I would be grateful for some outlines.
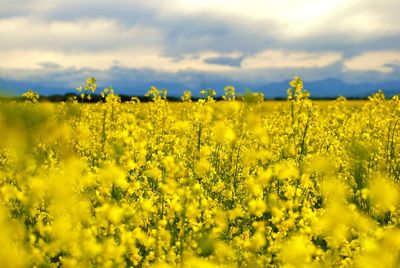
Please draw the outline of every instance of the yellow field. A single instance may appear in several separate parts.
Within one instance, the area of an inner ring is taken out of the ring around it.
[[[235,90],[228,87],[225,93],[226,101],[214,103],[212,91],[204,92],[204,99],[192,103],[187,92],[180,104],[166,102],[164,93],[153,88],[149,93],[154,102],[144,104],[134,101],[122,104],[112,91],[104,91],[104,102],[91,105],[81,104],[79,100],[58,104],[38,104],[36,95],[32,92],[25,94],[26,103],[2,103],[0,110],[0,246],[0,267],[184,267],[398,267],[400,263],[400,187],[400,101],[398,97],[386,101],[380,92],[363,102],[349,102],[343,98],[327,102],[315,102],[310,100],[299,78],[292,80],[287,102],[235,101]],[[89,79],[86,89],[96,89]]]

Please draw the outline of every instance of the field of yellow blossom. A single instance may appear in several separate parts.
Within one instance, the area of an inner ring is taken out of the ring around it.
[[[381,91],[358,105],[352,105],[343,97],[322,105],[310,99],[299,78],[295,77],[290,84],[287,101],[271,104],[259,93],[237,101],[234,87],[226,87],[224,101],[214,102],[215,90],[204,90],[200,101],[192,101],[190,92],[185,92],[180,103],[171,103],[166,100],[166,92],[153,88],[148,92],[153,102],[141,103],[136,99],[122,103],[112,89],[105,89],[101,94],[103,101],[95,104],[80,103],[96,90],[96,79],[88,79],[84,88],[77,88],[83,94],[77,99],[58,104],[38,103],[39,96],[32,90],[24,94],[25,102],[3,102],[0,107],[0,267],[270,267],[400,267],[400,98],[386,99]]]

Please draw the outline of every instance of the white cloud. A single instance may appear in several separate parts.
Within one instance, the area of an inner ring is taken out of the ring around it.
[[[37,50],[17,50],[0,53],[1,58],[0,67],[5,68],[21,68],[40,69],[49,65],[44,63],[50,63],[57,64],[62,68],[72,67],[79,68],[92,68],[101,70],[105,70],[115,65],[131,68],[141,68],[157,70],[169,72],[175,72],[187,70],[215,72],[223,72],[269,68],[319,68],[328,66],[342,59],[341,54],[336,52],[316,53],[312,53],[301,51],[268,50],[244,58],[240,67],[220,64],[210,63],[204,61],[209,58],[232,57],[239,57],[243,55],[239,52],[225,53],[220,53],[209,51],[196,54],[187,54],[183,55],[178,59],[163,55],[160,50],[149,48],[142,48],[140,49],[122,49],[114,51],[82,52],[84,51],[72,52],[49,51]]]
[[[274,0],[270,1],[260,0],[250,0],[248,1],[238,0],[174,0],[175,6],[180,7],[176,10],[189,13],[206,12],[228,14],[239,16],[245,18],[257,20],[272,19],[283,22],[290,22],[291,20],[295,20],[304,14],[310,16],[320,15],[323,16],[323,11],[330,7],[338,6],[344,3],[344,0],[338,1],[324,1],[322,5],[320,0],[315,0],[296,1],[292,0]]]
[[[230,71],[238,68],[230,66],[204,63],[205,58],[217,56],[227,56],[236,55],[236,53],[230,54],[222,54],[211,52],[207,52],[197,55],[183,55],[181,59],[176,59],[166,56],[161,55],[161,52],[154,49],[135,49],[133,50],[123,49],[116,51],[108,51],[92,53],[90,52],[63,52],[32,50],[18,50],[6,52],[0,52],[0,68],[33,69],[40,69],[47,66],[50,63],[56,64],[63,68],[71,67],[80,68],[92,68],[101,70],[105,70],[116,65],[129,68],[141,68],[157,70],[169,72],[176,72],[184,70],[205,71]]]
[[[359,72],[373,70],[387,75],[394,69],[389,65],[399,63],[399,54],[396,45],[400,39],[400,26],[398,13],[400,1],[394,0],[306,0],[302,1],[288,0],[175,0],[168,1],[156,0],[114,0],[0,0],[0,68],[6,69],[15,68],[22,70],[27,68],[44,71],[52,66],[41,64],[45,62],[60,64],[60,70],[67,67],[105,70],[111,66],[118,65],[129,68],[143,68],[173,73],[184,70],[190,70],[214,73],[222,72],[236,77],[249,73],[262,75],[263,69],[276,70],[278,76],[285,69],[301,69],[306,72],[319,71],[323,68],[330,69],[335,63],[344,62],[344,70]],[[223,65],[223,57],[238,58],[237,65],[243,57],[240,67]],[[341,55],[354,55],[360,54],[348,60]],[[343,77],[351,72],[336,74]]]
[[[333,52],[317,53],[313,53],[302,51],[293,51],[271,50],[267,50],[248,57],[244,59],[241,66],[246,69],[269,68],[318,68],[325,67],[334,63],[342,59],[341,53]]]
[[[268,26],[268,21],[278,25],[278,29],[273,29],[276,38],[284,40],[289,40],[293,38],[302,38],[329,33],[330,34],[343,34],[348,36],[352,40],[362,40],[373,33],[379,36],[400,33],[400,24],[398,23],[397,12],[400,8],[400,2],[396,0],[384,0],[380,1],[378,7],[374,0],[328,0],[324,1],[316,0],[306,0],[302,1],[290,0],[251,0],[247,1],[237,0],[172,0],[172,5],[170,1],[163,7],[170,12],[184,13],[189,15],[198,14],[212,14],[223,17],[230,18],[234,21],[248,21],[266,25],[266,33],[271,34],[271,30]]]
[[[373,51],[371,52],[367,52],[360,55],[354,57],[344,62],[344,69],[352,71],[375,71],[383,73],[389,73],[393,71],[393,68],[389,65],[400,65],[400,51]]]
[[[153,27],[139,25],[128,27],[121,25],[118,21],[100,18],[91,20],[69,21],[53,21],[49,22],[38,19],[23,17],[18,17],[0,20],[0,36],[2,36],[2,41],[0,44],[0,50],[30,49],[47,50],[62,50],[66,51],[83,50],[106,50],[115,49],[119,47],[153,47],[158,46],[161,41],[161,34],[159,30]]]

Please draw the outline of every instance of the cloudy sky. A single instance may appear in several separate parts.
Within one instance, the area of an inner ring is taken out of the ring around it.
[[[301,1],[287,0],[140,0],[1,0],[0,11],[0,79],[19,81],[39,81],[52,85],[77,87],[85,77],[94,76],[105,83],[118,80],[134,81],[163,81],[168,84],[178,81],[190,87],[199,83],[203,85],[210,79],[246,83],[250,84],[286,80],[295,75],[301,75],[306,81],[319,80],[327,78],[336,78],[349,82],[400,80],[400,19],[398,15],[400,0],[339,0],[335,1],[305,0]]]

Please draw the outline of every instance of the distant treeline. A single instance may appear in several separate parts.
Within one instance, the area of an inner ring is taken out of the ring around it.
[[[96,103],[105,100],[100,95],[96,94],[92,94],[90,100],[84,98],[82,102],[79,94],[71,93],[67,93],[63,95],[58,94],[45,96],[41,95],[38,102],[67,102],[72,100],[76,98],[79,102],[90,103]],[[132,98],[136,98],[140,100],[140,102],[148,102],[152,101],[152,97],[140,96],[134,96],[123,94],[118,95],[122,102],[127,102],[132,100]],[[0,101],[24,101],[25,98],[21,96],[0,96]],[[167,96],[167,100],[171,102],[180,102],[182,98],[173,96]],[[315,97],[311,97],[311,99],[316,100],[333,100],[338,97],[327,97],[321,98]],[[367,99],[367,97],[348,97],[347,100],[363,100]],[[276,100],[280,101],[287,99],[283,97],[268,98],[268,97],[264,100]],[[236,96],[236,100],[246,100],[246,96]],[[213,98],[217,101],[221,101],[223,100],[222,96],[216,96]],[[198,101],[201,97],[192,96],[192,101]]]

